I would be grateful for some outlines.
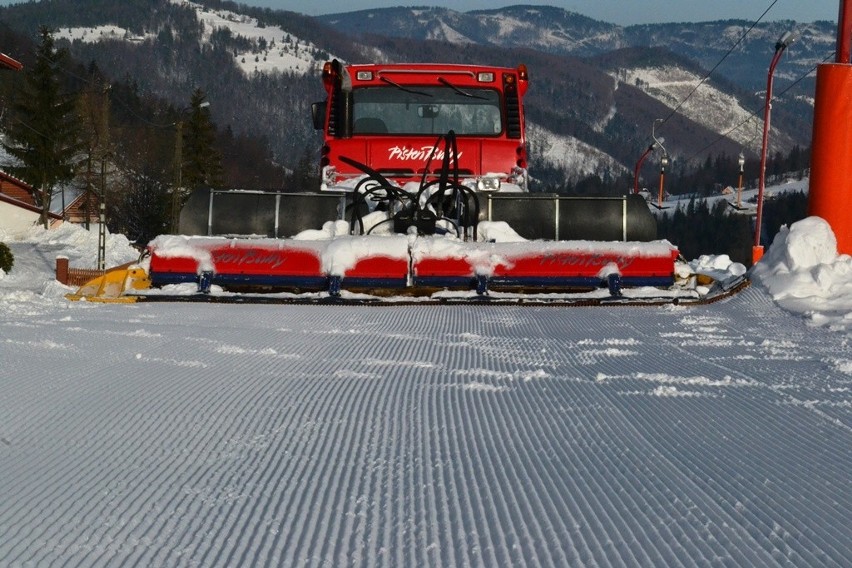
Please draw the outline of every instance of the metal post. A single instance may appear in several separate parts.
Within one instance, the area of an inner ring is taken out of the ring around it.
[[[214,194],[215,192],[213,188],[210,188],[209,193],[208,211],[207,232],[207,236],[212,236],[213,206],[214,208]]]
[[[175,173],[175,184],[173,190],[171,209],[171,230],[173,234],[177,234],[178,230],[180,209],[180,195],[182,191],[182,164],[183,128],[183,119],[179,119],[175,124],[176,128],[175,153],[174,161]]]
[[[774,55],[771,62],[767,76],[767,84],[764,111],[764,119],[759,177],[759,186],[757,200],[757,209],[755,225],[755,233],[752,260],[754,264],[763,257],[764,248],[760,243],[762,217],[765,185],[767,153],[768,149],[768,138],[770,123],[773,77],[775,69],[786,47],[797,38],[792,33],[786,32],[776,43]]]
[[[653,151],[656,146],[656,142],[654,142],[646,149],[640,157],[635,166],[634,171],[634,185],[633,192],[634,194],[639,193],[639,175],[642,163],[648,155],[649,153]]]
[[[741,201],[743,186],[744,168],[745,158],[743,153],[740,153],[738,160],[739,168],[738,184],[737,199],[737,209],[741,209]]]
[[[98,269],[105,270],[106,229],[106,157],[104,156],[101,161],[101,190],[99,210],[99,236]]]
[[[665,169],[668,164],[668,155],[665,153],[661,159],[660,166],[659,193],[658,194],[658,208],[662,209],[663,200],[664,192],[664,187]]]
[[[105,270],[105,253],[106,239],[105,216],[105,204],[102,198],[99,206],[100,210],[99,217],[99,233],[98,256],[98,270]]]
[[[559,230],[560,222],[559,224],[560,216],[560,198],[557,196],[554,197],[555,205],[555,240],[558,241],[560,240],[560,234]]]
[[[281,196],[280,192],[276,193],[275,200],[275,209],[274,232],[274,238],[279,238],[279,222],[280,208]]]

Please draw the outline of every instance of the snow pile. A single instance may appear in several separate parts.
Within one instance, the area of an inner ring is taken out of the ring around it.
[[[714,282],[718,282],[726,287],[730,283],[739,280],[748,270],[743,264],[732,261],[728,255],[702,255],[697,259],[687,263],[678,261],[675,265],[676,276],[682,280],[687,280],[693,277],[697,277],[696,291],[703,296],[709,293]]]
[[[852,256],[838,254],[836,240],[831,228],[826,221],[816,216],[795,223],[790,227],[782,227],[765,256],[751,271],[751,278],[762,285],[782,307],[790,311],[803,314],[816,324],[829,326],[841,330],[852,330]]]
[[[0,227],[0,240],[9,246],[14,256],[13,268],[7,274],[0,270],[0,311],[30,313],[38,310],[40,304],[67,303],[63,295],[73,290],[55,281],[55,263],[58,256],[69,258],[69,266],[76,268],[96,268],[98,256],[98,230],[88,231],[77,225],[65,223],[56,229],[46,230],[38,225],[23,234],[10,235]],[[105,263],[108,268],[137,260],[139,254],[124,235],[107,233],[105,249]]]
[[[70,223],[64,223],[55,229],[46,230],[41,226],[35,226],[25,233],[18,235],[8,234],[0,227],[0,242],[4,242],[14,249],[16,243],[28,243],[42,250],[55,250],[59,254],[68,257],[71,265],[80,268],[96,268],[98,256],[98,243],[99,239],[97,228],[87,230],[80,226]],[[120,265],[138,259],[139,251],[133,247],[127,237],[121,234],[112,234],[107,231],[105,249],[105,263],[107,267]],[[20,260],[16,254],[15,263],[12,273],[16,272]]]

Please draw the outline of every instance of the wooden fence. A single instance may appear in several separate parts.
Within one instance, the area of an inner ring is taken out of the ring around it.
[[[134,263],[129,263],[105,270],[93,269],[73,268],[69,267],[69,262],[68,258],[62,257],[56,257],[56,280],[64,285],[71,286],[81,286],[93,279],[101,276],[110,270],[123,269]]]

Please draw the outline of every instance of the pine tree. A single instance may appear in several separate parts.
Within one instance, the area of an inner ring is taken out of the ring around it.
[[[8,168],[11,173],[25,181],[34,188],[34,199],[42,211],[42,223],[47,229],[51,200],[59,185],[70,181],[74,178],[76,163],[79,157],[79,128],[75,111],[75,98],[63,91],[59,76],[61,68],[67,57],[67,51],[56,49],[51,30],[43,25],[38,31],[41,38],[35,63],[27,68],[22,89],[15,94],[12,104],[14,119],[7,134],[9,142],[3,144],[4,149],[20,163]]]
[[[190,191],[203,187],[221,188],[223,173],[220,154],[215,146],[216,140],[216,130],[210,119],[209,104],[205,102],[206,96],[202,90],[196,89],[191,96],[190,113],[183,129],[183,171],[182,178],[184,187]]]
[[[172,201],[172,230],[176,232],[178,228],[180,210],[190,194],[200,188],[217,188],[222,186],[223,171],[220,154],[214,145],[216,140],[216,131],[210,119],[209,103],[205,101],[206,95],[202,90],[196,89],[191,96],[188,119],[179,119],[176,123],[177,130],[175,156],[175,169],[177,173]]]

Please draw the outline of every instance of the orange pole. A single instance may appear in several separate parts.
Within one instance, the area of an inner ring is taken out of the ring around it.
[[[838,20],[838,30],[835,63],[850,63],[852,60],[852,0],[840,0]]]
[[[754,243],[752,249],[752,261],[755,265],[762,257],[765,249],[761,243],[761,227],[765,187],[768,144],[768,137],[770,125],[772,92],[774,79],[774,71],[786,46],[778,42],[775,47],[775,52],[768,71],[764,111],[764,116],[761,157],[759,175],[759,179],[755,225]]]
[[[809,197],[809,215],[821,217],[828,222],[836,236],[839,254],[852,254],[852,151],[852,132],[848,126],[852,121],[852,65],[841,63],[831,63],[818,66],[813,132]]]
[[[634,173],[634,186],[633,193],[638,195],[639,191],[639,176],[642,163],[650,152],[653,151],[656,145],[656,142],[654,142],[646,149],[637,162],[635,166]]]

